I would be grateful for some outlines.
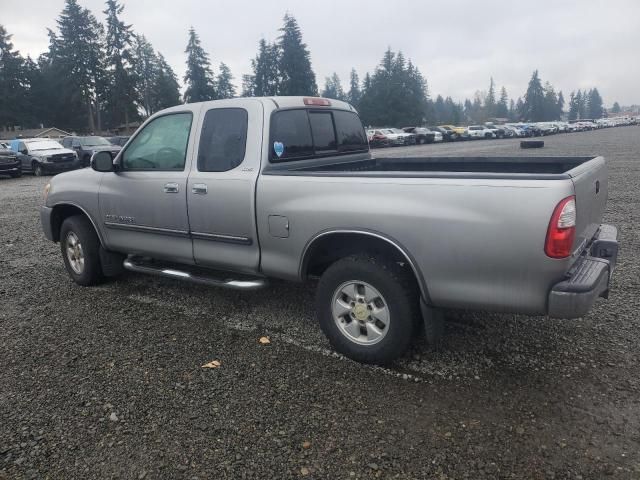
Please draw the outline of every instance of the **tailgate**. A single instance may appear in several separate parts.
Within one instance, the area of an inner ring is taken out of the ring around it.
[[[600,226],[606,205],[608,193],[608,169],[603,157],[598,156],[582,164],[568,172],[572,179],[575,191],[577,216],[576,225],[576,238],[573,246],[575,250],[581,251],[593,237]]]

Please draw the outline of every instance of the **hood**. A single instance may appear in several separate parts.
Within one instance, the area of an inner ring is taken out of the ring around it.
[[[51,149],[31,151],[30,150],[29,154],[35,156],[47,156],[63,154],[71,154],[75,155],[75,151],[65,148],[60,148],[56,149]]]
[[[95,152],[105,151],[116,152],[120,151],[123,147],[116,145],[100,145],[98,146],[87,146],[86,149]]]

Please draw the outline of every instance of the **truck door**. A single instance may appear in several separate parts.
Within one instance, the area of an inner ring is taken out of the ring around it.
[[[114,250],[185,263],[194,263],[187,213],[187,180],[191,163],[187,159],[191,157],[194,136],[192,132],[196,129],[198,107],[185,106],[183,110],[168,113],[154,118],[139,131],[118,158],[119,169],[115,172],[103,174],[99,195],[99,205],[109,247]]]
[[[197,155],[189,178],[187,198],[191,236],[193,240],[193,253],[196,263],[208,267],[253,273],[258,271],[260,256],[255,219],[255,188],[260,166],[263,132],[263,107],[259,102],[234,99],[231,103],[217,102],[215,107],[202,112],[203,119],[199,134]]]

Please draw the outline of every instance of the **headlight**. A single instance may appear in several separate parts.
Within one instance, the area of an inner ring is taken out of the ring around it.
[[[51,188],[51,184],[49,183],[48,182],[45,186],[43,193],[43,198],[45,205]]]

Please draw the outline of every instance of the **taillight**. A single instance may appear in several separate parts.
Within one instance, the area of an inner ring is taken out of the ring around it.
[[[555,208],[549,223],[545,244],[545,251],[546,255],[552,258],[565,258],[571,255],[575,236],[576,216],[576,209],[575,196],[570,196],[560,201]]]
[[[331,106],[331,101],[325,98],[309,97],[304,97],[303,101],[305,105],[314,106]]]

